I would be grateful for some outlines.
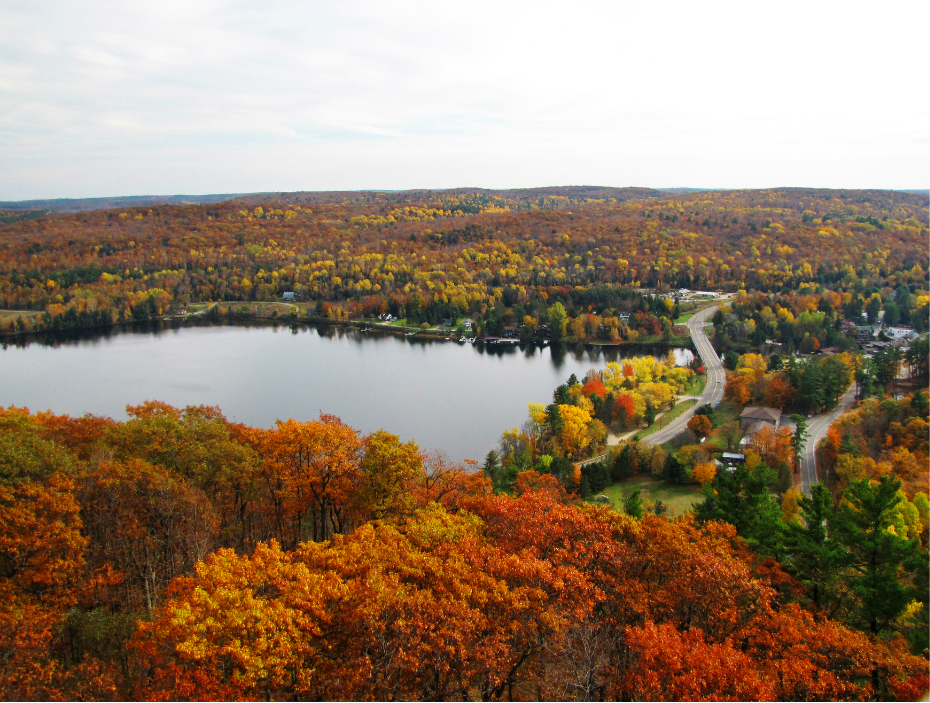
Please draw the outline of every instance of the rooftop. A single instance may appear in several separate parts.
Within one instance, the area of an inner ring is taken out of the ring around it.
[[[746,419],[751,419],[762,420],[775,423],[779,422],[782,414],[782,410],[761,406],[751,406],[745,408],[741,414],[741,418]]]

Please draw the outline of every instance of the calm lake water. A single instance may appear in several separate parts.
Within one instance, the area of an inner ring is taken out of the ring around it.
[[[580,378],[589,370],[634,353],[599,347],[484,347],[445,341],[427,341],[334,328],[223,325],[219,326],[152,326],[68,339],[58,338],[24,346],[6,345],[0,352],[0,404],[78,416],[89,413],[125,420],[125,407],[155,398],[179,407],[202,404],[219,406],[229,419],[256,426],[271,427],[277,419],[312,420],[322,413],[334,414],[363,434],[382,428],[427,450],[442,449],[454,460],[479,459],[494,448],[504,430],[520,426],[527,418],[527,402],[550,403],[553,389],[574,373]],[[689,350],[675,350],[681,364],[693,358]]]

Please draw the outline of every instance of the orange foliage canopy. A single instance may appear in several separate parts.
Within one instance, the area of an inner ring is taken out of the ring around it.
[[[386,432],[363,438],[329,415],[311,423],[283,423],[269,431],[233,426],[212,410],[150,406],[125,423],[96,425],[11,410],[0,412],[0,673],[0,690],[6,698],[263,699],[717,699],[772,698],[794,700],[917,696],[927,687],[925,660],[909,655],[901,641],[875,641],[787,602],[796,586],[774,561],[759,562],[729,525],[645,516],[641,521],[607,508],[576,504],[553,476],[524,471],[515,482],[517,497],[492,494],[486,476],[461,471],[438,454],[423,457]],[[107,655],[74,637],[73,615],[136,619],[127,647]],[[218,456],[236,459],[237,479],[207,470]],[[187,461],[182,438],[201,432],[199,463]],[[107,450],[107,459],[76,460],[89,446]],[[324,518],[330,527],[325,539],[309,540]],[[275,539],[253,539],[279,531],[294,547]],[[99,509],[83,526],[78,510]],[[241,490],[253,498],[229,497]]]
[[[587,397],[593,393],[603,399],[606,397],[607,391],[603,383],[600,378],[591,378],[584,383],[582,390]]]

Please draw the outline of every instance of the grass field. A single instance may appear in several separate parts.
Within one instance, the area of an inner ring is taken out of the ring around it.
[[[729,421],[738,420],[740,416],[740,412],[739,408],[729,401],[725,400],[720,402],[720,405],[714,409],[714,417],[713,423],[716,428]]]
[[[613,484],[602,492],[610,498],[614,507],[622,510],[623,493],[633,491],[637,486],[641,488],[642,497],[654,503],[659,500],[670,507],[667,517],[676,517],[690,511],[695,504],[703,501],[703,494],[700,487],[692,485],[679,486],[666,484],[649,476],[636,476],[621,483]]]
[[[670,422],[678,417],[687,410],[695,405],[698,401],[690,399],[677,404],[671,411],[664,414],[660,420],[658,420],[649,427],[640,431],[636,436],[636,439],[642,439],[657,431],[663,427],[667,426]]]
[[[686,388],[684,394],[698,396],[703,392],[706,382],[706,375],[698,375],[696,373],[691,382]]]

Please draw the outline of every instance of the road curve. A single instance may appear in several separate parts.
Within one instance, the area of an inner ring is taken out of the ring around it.
[[[825,437],[830,425],[844,412],[852,406],[855,400],[856,385],[852,384],[842,397],[837,405],[830,413],[814,416],[808,423],[808,437],[800,458],[802,490],[807,497],[811,495],[810,486],[819,481],[816,468],[816,448],[820,441]]]
[[[723,387],[726,381],[724,367],[703,329],[706,322],[717,310],[716,305],[701,311],[692,316],[687,324],[695,348],[705,366],[706,374],[705,388],[696,405],[691,408],[673,421],[667,426],[643,439],[644,443],[659,445],[671,439],[686,429],[687,422],[701,405],[708,404],[713,406],[723,398]]]

